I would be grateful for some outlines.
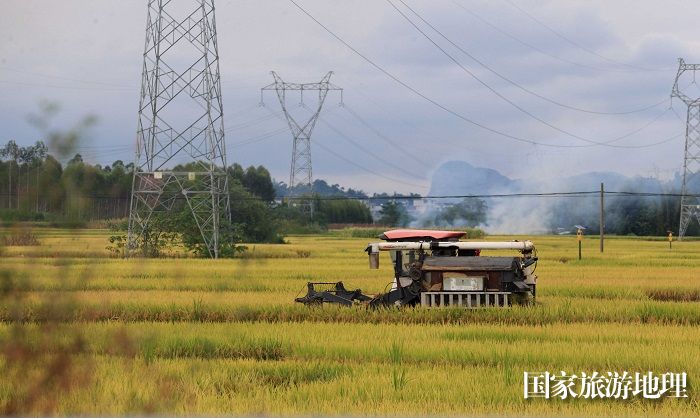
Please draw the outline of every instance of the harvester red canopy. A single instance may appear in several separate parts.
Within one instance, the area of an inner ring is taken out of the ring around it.
[[[385,240],[393,241],[394,240],[421,239],[441,240],[458,239],[466,235],[466,232],[452,231],[429,230],[411,229],[398,229],[384,232],[379,238]]]

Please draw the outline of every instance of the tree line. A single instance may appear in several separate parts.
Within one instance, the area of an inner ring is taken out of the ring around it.
[[[91,164],[85,161],[80,154],[76,154],[63,164],[49,152],[46,144],[40,141],[30,146],[22,147],[12,140],[0,148],[0,219],[4,221],[47,221],[79,224],[86,221],[105,219],[122,219],[128,217],[134,165],[118,160],[109,165]],[[330,201],[314,198],[315,216],[311,219],[294,206],[280,199],[277,194],[281,187],[274,182],[268,170],[262,166],[244,168],[237,163],[228,168],[232,215],[232,219],[244,240],[248,242],[270,242],[279,241],[283,235],[289,233],[321,230],[329,223],[372,223],[373,219],[367,206],[363,202],[338,200]],[[174,167],[174,171],[194,171],[195,162]]]
[[[291,189],[283,183],[275,182],[266,168],[262,166],[244,168],[236,163],[228,168],[232,215],[232,219],[243,240],[249,242],[277,242],[288,233],[322,232],[327,224],[376,224],[392,226],[416,225],[441,227],[488,226],[489,202],[478,199],[468,199],[430,212],[429,216],[416,219],[412,218],[403,204],[391,199],[397,195],[373,195],[372,198],[386,198],[375,220],[366,203],[360,200],[343,200],[342,198],[362,199],[369,197],[363,192],[316,180],[313,187],[315,197],[309,196],[315,207],[313,220],[285,200],[284,196],[308,193],[304,190]],[[46,144],[40,141],[28,146],[20,146],[12,139],[0,148],[0,220],[7,222],[18,221],[45,221],[78,225],[90,220],[111,219],[123,219],[128,217],[134,165],[118,160],[109,165],[89,164],[78,153],[63,164],[49,152]],[[623,235],[664,235],[669,231],[677,231],[680,199],[676,197],[626,197],[609,197],[606,206],[606,229],[608,233]],[[581,223],[597,231],[598,207],[595,198],[583,201],[561,200],[549,206],[547,223],[553,232],[559,227]],[[697,235],[700,231],[697,222],[691,222],[687,235]],[[342,199],[324,200],[321,196],[334,196]],[[188,165],[173,168],[188,171]]]
[[[664,192],[673,196],[625,196],[607,195],[605,201],[605,229],[606,233],[617,235],[656,236],[665,236],[670,232],[677,233],[679,228],[681,199],[677,196],[678,190],[669,189]],[[598,198],[587,197],[575,199],[562,199],[556,202],[550,207],[548,225],[552,231],[556,231],[558,227],[572,228],[574,224],[582,224],[594,233],[599,230],[599,202]],[[700,235],[700,227],[696,218],[692,218],[685,234],[692,236]],[[638,190],[628,189],[623,192],[635,192]]]

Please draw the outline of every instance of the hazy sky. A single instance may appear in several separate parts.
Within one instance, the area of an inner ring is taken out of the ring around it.
[[[592,171],[616,171],[630,175],[670,177],[682,165],[684,123],[669,108],[669,97],[680,56],[688,62],[700,62],[697,39],[699,1],[631,1],[403,0],[450,40],[501,76],[483,67],[425,25],[398,0],[391,0],[460,64],[455,63],[413,27],[385,0],[330,1],[296,0],[306,10],[368,58],[435,103],[491,129],[536,143],[520,142],[470,124],[407,89],[363,60],[307,17],[288,0],[216,0],[229,162],[267,166],[278,180],[288,180],[292,138],[281,120],[270,115],[280,109],[272,96],[266,98],[267,109],[258,107],[261,87],[271,83],[270,70],[275,70],[288,81],[311,82],[334,70],[333,83],[344,88],[345,109],[338,106],[339,97],[330,95],[312,140],[323,145],[313,147],[314,177],[369,191],[427,191],[430,175],[442,162],[455,159],[498,170],[514,178],[553,177]],[[100,119],[79,149],[89,161],[103,163],[133,159],[146,15],[146,0],[2,0],[0,19],[0,143],[13,138],[23,145],[41,139],[41,133],[26,121],[44,99],[63,105],[53,124],[67,128],[89,113]],[[644,111],[626,114],[596,114],[584,112],[621,113],[656,105]],[[675,99],[674,108],[683,119],[685,106]],[[663,142],[677,135],[681,136],[650,148],[623,148]],[[619,147],[593,146],[587,141],[610,143]],[[585,146],[574,148],[557,148],[546,145]],[[405,152],[397,152],[392,144],[401,144]],[[482,80],[490,89],[468,74],[467,70]]]

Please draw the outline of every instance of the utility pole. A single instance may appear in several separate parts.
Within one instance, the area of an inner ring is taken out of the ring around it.
[[[577,232],[578,252],[578,259],[581,260],[582,258],[582,248],[583,232],[583,228],[581,227],[577,227]]]
[[[311,146],[311,135],[319,117],[329,91],[339,91],[341,96],[341,104],[343,89],[329,82],[333,72],[328,72],[320,82],[302,84],[284,82],[276,72],[272,71],[273,83],[261,89],[261,103],[263,103],[264,91],[275,91],[293,137],[293,143],[289,185],[290,195],[290,200],[305,194],[312,195],[313,180],[312,173]],[[318,102],[311,117],[300,123],[291,115],[286,103],[287,91],[298,91],[300,95],[300,105],[304,107],[304,91],[318,91]],[[299,201],[294,204],[313,219],[313,201],[311,197],[305,201]]]
[[[219,258],[221,222],[230,221],[230,212],[220,73],[214,0],[148,0],[148,13],[141,92],[138,120],[137,142],[129,221],[128,248],[130,253],[148,236],[150,224],[154,215],[169,216],[176,210],[189,209],[211,258]],[[186,169],[173,172],[173,167],[187,163]]]
[[[605,214],[604,197],[605,191],[604,187],[604,183],[601,182],[600,189],[600,252],[603,253],[604,251],[604,245],[605,223]]]
[[[696,190],[689,191],[689,187],[697,188],[697,181],[695,177],[700,171],[700,97],[691,97],[685,94],[679,85],[679,81],[691,77],[692,83],[695,83],[696,72],[700,70],[700,64],[687,64],[680,57],[679,66],[671,96],[679,99],[687,105],[686,134],[684,162],[684,169],[681,196],[681,208],[678,240],[682,240],[692,217],[700,221],[700,202],[695,194]]]

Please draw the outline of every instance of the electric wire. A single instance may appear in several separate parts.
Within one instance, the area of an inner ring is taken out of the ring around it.
[[[106,158],[118,156],[127,154],[131,154],[129,149],[124,149],[122,150],[95,151],[79,152],[79,153],[84,160],[89,159]]]
[[[586,47],[571,39],[542,21],[510,0],[502,0],[504,1],[514,8],[518,10],[532,20],[552,33],[556,36],[577,48],[578,48],[607,62],[639,71],[651,72],[658,71],[667,71],[668,68],[653,69],[641,67],[619,61],[605,56],[591,49]]]
[[[46,78],[73,82],[83,84],[87,84],[96,85],[115,88],[127,90],[136,90],[136,88],[132,86],[128,86],[120,84],[104,82],[100,81],[95,81],[83,79],[79,79],[36,72],[23,70],[18,69],[4,66],[0,66],[0,71],[6,71]]]
[[[339,136],[349,143],[366,154],[370,156],[376,160],[401,172],[405,174],[410,177],[415,177],[417,173],[411,172],[400,166],[379,156],[375,153],[365,147],[354,140],[337,128],[327,120],[323,117],[319,117],[319,120],[325,125]]]
[[[541,193],[519,193],[485,194],[441,195],[398,194],[392,195],[350,196],[319,195],[314,198],[323,201],[365,201],[369,202],[380,201],[448,200],[467,199],[506,199],[529,198],[595,198],[600,196],[600,190],[592,191],[551,192]],[[665,193],[657,192],[639,192],[609,191],[605,190],[604,196],[610,195],[620,197],[657,197],[664,198],[691,197],[700,198],[700,194]],[[102,194],[82,194],[78,197],[101,199],[129,199],[129,197],[118,197]],[[266,201],[257,196],[241,196],[236,200]],[[304,196],[284,196],[284,200],[309,200]],[[0,196],[5,197],[17,195],[4,192]]]
[[[75,147],[79,151],[78,153],[84,158],[102,158],[127,153],[134,148],[131,146],[126,145],[122,146],[104,147],[99,146],[81,147]],[[287,126],[273,131],[250,137],[237,142],[231,143],[232,147],[238,148],[255,143],[270,139],[287,131]]]
[[[558,132],[571,137],[591,144],[603,146],[612,146],[611,144],[620,140],[626,138],[640,130],[636,130],[618,137],[603,142],[590,139],[574,133],[560,127],[534,114],[513,101],[484,81],[465,66],[451,54],[442,47],[405,14],[392,0],[386,0],[401,16],[423,36],[446,56],[465,72],[494,94],[524,114],[533,119]],[[399,1],[405,5],[404,0]]]
[[[233,130],[243,129],[251,127],[268,121],[274,118],[276,115],[271,115],[267,114],[269,115],[262,116],[252,120],[233,125],[228,126],[224,131],[229,132]]]
[[[287,132],[288,128],[284,127],[270,132],[266,133],[241,141],[236,142],[231,144],[232,147],[237,148],[255,143],[261,142],[265,140],[270,139],[274,137],[283,133]]]
[[[318,196],[317,199],[331,201],[343,200],[362,201],[400,201],[423,200],[446,200],[469,199],[499,199],[522,198],[574,198],[591,197],[595,198],[600,196],[600,190],[592,191],[555,192],[537,193],[514,193],[492,194],[474,194],[452,195],[422,195],[414,194],[410,195],[364,196]],[[670,198],[683,197],[693,197],[700,198],[700,194],[665,193],[657,192],[635,192],[609,191],[605,190],[604,195],[611,195],[621,197],[666,197]],[[309,197],[297,196],[299,197],[285,197],[285,199],[292,200],[305,200]],[[256,200],[261,198],[254,197],[251,199]]]
[[[427,188],[427,186],[409,182],[399,179],[388,176],[380,172],[373,170],[362,165],[334,151],[320,142],[316,140],[315,145],[316,145],[328,153],[343,161],[369,173],[393,182],[402,184],[423,189]]]
[[[305,9],[295,0],[287,0],[321,28],[351,51],[382,73],[398,84],[429,103],[451,115],[481,129],[494,134],[519,142],[546,147],[557,148],[589,148],[597,144],[578,145],[568,144],[552,144],[538,141],[528,138],[522,137],[499,130],[474,120],[460,113],[428,96],[402,80],[366,56],[330,29]],[[644,148],[656,146],[676,138],[669,138],[665,140],[650,144],[630,146],[621,146],[607,145],[612,147],[629,148]]]
[[[233,112],[228,112],[224,115],[226,116],[225,123],[227,124],[233,122],[233,119],[237,119],[259,108],[260,106],[256,104],[256,105],[249,106],[238,110]]]
[[[134,89],[118,87],[86,87],[61,85],[37,83],[19,81],[1,80],[0,79],[0,83],[31,87],[53,88],[56,89],[77,90],[82,91],[98,91],[121,92],[132,92],[136,90]]]
[[[651,109],[668,102],[670,99],[666,98],[656,103],[636,109],[628,111],[613,112],[605,111],[599,111],[573,106],[545,96],[518,83],[497,71],[472,54],[463,47],[458,44],[448,37],[403,0],[399,0],[406,8],[441,37],[465,55],[477,63],[482,67],[504,81],[525,92],[542,100],[563,108],[589,114],[604,115],[625,115],[642,112]]]
[[[629,72],[629,70],[605,68],[598,67],[570,60],[550,53],[545,50],[538,47],[527,42],[487,20],[482,16],[467,8],[462,4],[456,0],[452,0],[453,4],[460,8],[487,26],[516,42],[541,54],[564,63],[591,70],[606,72]]]
[[[425,167],[427,166],[426,162],[413,154],[407,151],[404,146],[403,146],[392,139],[385,135],[365,120],[359,114],[346,104],[343,106],[346,111],[362,125],[376,136],[381,139],[385,141],[392,146],[401,153],[421,165]]]
[[[673,113],[674,113],[678,120],[684,123],[686,122],[677,112],[671,105],[671,109]]]
[[[131,146],[127,145],[80,145],[73,147],[78,150],[83,149],[89,150],[94,149],[118,149],[131,148]]]
[[[347,158],[324,145],[318,141],[312,142],[328,153],[352,165],[361,170],[393,182],[420,188],[426,188],[426,186],[404,181],[384,174],[375,170],[370,169],[365,166]],[[310,110],[303,102],[300,106],[305,109]],[[279,119],[286,123],[286,122],[280,115],[276,115]],[[329,112],[326,112],[326,114],[333,112],[333,109]],[[268,109],[269,112],[273,113],[272,110]],[[344,136],[339,130],[337,132]],[[415,174],[408,173],[412,176]],[[355,141],[350,140],[351,143]]]
[[[434,132],[428,132],[419,124],[413,119],[409,120],[401,115],[391,115],[392,120],[396,120],[412,132],[420,133],[423,138],[415,147],[423,146],[427,149],[421,153],[421,150],[416,149],[419,155],[434,151],[437,147],[444,146],[448,146],[448,138],[440,141],[434,141],[433,138]],[[376,110],[373,114],[379,112],[380,116],[389,117],[389,116],[386,112],[386,107],[377,101],[365,91],[364,93],[360,86],[354,86],[353,92],[363,97],[368,103],[373,105]],[[418,163],[428,167],[426,162],[421,159],[421,157],[415,157],[419,159]],[[344,102],[344,108],[348,110],[348,104]],[[453,150],[451,146],[448,149]],[[431,140],[426,140],[428,138]]]

